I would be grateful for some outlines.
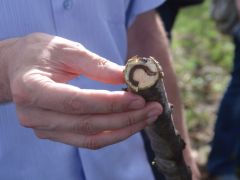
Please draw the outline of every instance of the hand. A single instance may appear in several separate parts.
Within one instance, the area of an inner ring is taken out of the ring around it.
[[[0,61],[3,65],[0,67],[5,73],[5,88],[9,88],[10,99],[15,103],[20,122],[23,126],[32,128],[38,137],[44,139],[48,139],[80,147],[95,149],[121,141],[144,128],[147,124],[151,124],[162,111],[162,107],[157,103],[147,103],[140,97],[127,92],[111,92],[100,90],[87,90],[74,87],[64,83],[80,75],[84,75],[92,79],[106,83],[117,84],[124,83],[123,78],[122,67],[115,64],[91,52],[78,43],[61,38],[39,33],[29,35],[25,37],[8,40],[0,42]]]

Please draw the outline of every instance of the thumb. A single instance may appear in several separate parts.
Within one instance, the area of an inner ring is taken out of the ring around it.
[[[82,74],[94,80],[100,81],[105,83],[118,84],[124,83],[124,78],[123,71],[124,67],[110,61],[91,52],[89,52],[88,55],[89,56],[85,58],[79,63],[81,67],[79,67],[81,70]]]

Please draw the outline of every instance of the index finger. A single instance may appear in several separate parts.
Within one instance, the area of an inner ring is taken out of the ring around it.
[[[59,51],[57,51],[57,56],[56,54],[57,59],[61,61],[63,63],[68,67],[71,72],[76,72],[77,74],[81,74],[86,76],[94,80],[100,81],[105,83],[118,84],[124,83],[123,70],[123,66],[121,66],[106,59],[94,53],[87,49],[82,45],[76,42],[71,41],[63,38],[57,37],[56,36],[52,42],[53,43],[55,43],[59,45]]]

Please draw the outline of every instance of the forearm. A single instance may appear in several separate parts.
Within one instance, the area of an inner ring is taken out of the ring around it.
[[[189,138],[186,129],[185,125],[184,120],[183,110],[175,73],[172,67],[171,60],[171,56],[169,48],[168,41],[161,22],[158,16],[154,12],[150,12],[140,16],[135,22],[129,31],[129,51],[128,53],[129,57],[136,55],[148,57],[148,56],[152,56],[159,60],[160,63],[163,68],[165,76],[165,84],[169,100],[174,106],[174,114],[173,112],[174,119],[174,123],[177,129],[188,145],[189,143]],[[143,28],[147,26],[149,28]]]

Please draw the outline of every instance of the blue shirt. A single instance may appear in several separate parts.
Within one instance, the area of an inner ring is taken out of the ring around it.
[[[95,151],[74,147],[59,143],[36,138],[32,130],[20,126],[17,117],[14,104],[10,103],[8,104],[0,105],[0,180],[108,180],[149,180],[154,179],[146,156],[142,140],[138,133],[127,140]],[[126,58],[127,42],[126,32],[127,28],[138,14],[151,9],[162,3],[163,0],[0,0],[0,40],[27,35],[33,32],[42,32],[63,37],[80,43],[90,50],[98,54],[119,64],[123,64]],[[70,82],[71,84],[85,88],[117,90],[121,87],[97,83],[83,77],[79,77]]]

